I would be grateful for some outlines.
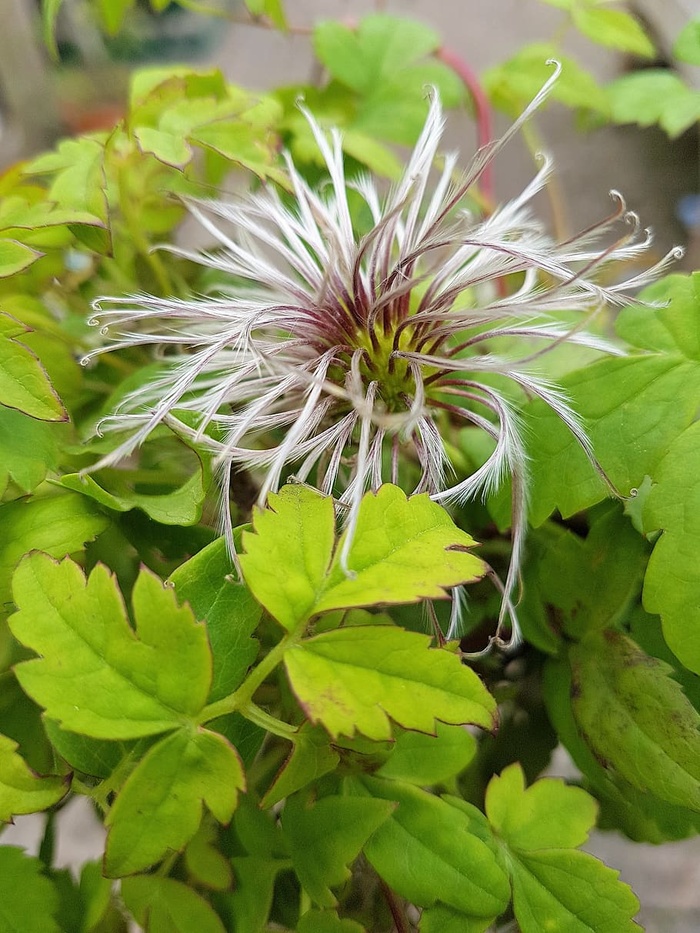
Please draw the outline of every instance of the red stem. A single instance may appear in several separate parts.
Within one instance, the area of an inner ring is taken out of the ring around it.
[[[488,99],[482,86],[476,74],[466,62],[455,52],[444,46],[437,53],[437,57],[456,73],[462,81],[472,97],[475,109],[478,145],[480,149],[489,144],[493,138],[492,113]],[[490,203],[493,203],[493,178],[491,165],[486,165],[481,178],[481,185],[483,193]]]

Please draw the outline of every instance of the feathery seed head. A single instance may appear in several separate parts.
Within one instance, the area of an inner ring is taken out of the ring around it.
[[[498,384],[509,382],[552,407],[596,464],[585,430],[560,391],[532,368],[540,354],[566,341],[612,352],[620,352],[581,328],[604,304],[625,303],[628,292],[654,279],[675,254],[635,278],[603,288],[597,275],[612,263],[636,257],[649,246],[649,236],[638,237],[639,223],[616,192],[611,216],[566,242],[553,242],[529,210],[529,202],[545,184],[551,168],[548,158],[523,193],[485,217],[474,217],[464,206],[465,197],[494,157],[546,97],[559,68],[505,136],[477,153],[470,167],[458,176],[456,156],[448,155],[433,187],[429,182],[444,124],[437,95],[431,97],[426,123],[401,179],[383,199],[369,178],[346,179],[340,133],[327,134],[305,113],[328,168],[329,186],[313,191],[286,156],[293,198],[270,187],[239,201],[188,201],[190,211],[216,240],[217,248],[201,252],[165,247],[231,277],[226,295],[185,299],[140,296],[100,299],[95,305],[97,322],[114,338],[97,352],[146,344],[164,349],[164,375],[130,395],[103,427],[131,431],[130,438],[96,466],[112,463],[132,453],[161,422],[213,450],[222,466],[225,490],[234,464],[261,476],[260,501],[280,484],[290,469],[346,505],[349,543],[364,490],[399,480],[399,459],[404,452],[419,465],[416,489],[443,503],[488,494],[510,476],[513,490],[513,556],[505,583],[502,617],[512,610],[511,596],[518,579],[526,522],[527,462],[517,410]],[[442,436],[452,426],[478,426],[494,440],[493,453],[471,476],[455,480]],[[360,196],[373,225],[360,234],[348,200],[349,188]],[[612,247],[595,248],[595,240],[621,222],[625,230]],[[580,324],[564,328],[557,313],[580,311]],[[517,273],[518,291],[505,295],[497,283]],[[230,532],[228,505],[223,520]]]

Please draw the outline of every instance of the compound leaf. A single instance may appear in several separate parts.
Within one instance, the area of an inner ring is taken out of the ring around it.
[[[459,808],[414,786],[368,777],[348,784],[348,791],[359,794],[364,802],[368,796],[396,802],[399,806],[375,832],[364,846],[364,854],[391,889],[418,906],[432,907],[439,901],[474,917],[493,918],[503,912],[508,903],[510,894],[507,877],[498,859],[496,848],[483,815],[474,807],[461,801]]]
[[[360,626],[335,630],[305,641],[288,649],[284,659],[292,688],[311,722],[321,722],[334,738],[341,734],[351,736],[359,732],[374,740],[389,740],[392,734],[390,719],[406,728],[429,733],[434,732],[436,720],[453,724],[471,723],[490,730],[496,725],[496,704],[475,673],[461,663],[457,656],[439,648],[429,648],[430,637],[391,626]]]
[[[343,567],[344,536],[334,551],[334,522],[332,500],[302,486],[288,486],[270,497],[270,508],[256,513],[253,533],[244,531],[241,563],[246,580],[255,596],[283,626],[291,631],[315,614],[329,610],[388,603],[412,603],[424,598],[445,598],[447,588],[478,579],[485,573],[484,563],[468,551],[476,544],[470,536],[456,527],[445,511],[425,495],[408,498],[398,487],[386,484],[363,498],[347,560],[350,573]]]
[[[219,822],[228,823],[235,809],[238,793],[245,785],[242,766],[236,750],[219,734],[201,729],[197,731],[181,730],[163,739],[151,748],[127,780],[110,811],[105,824],[109,829],[105,858],[106,873],[111,877],[133,874],[152,865],[171,852],[179,852],[192,838],[200,826],[204,803]]]
[[[17,665],[16,674],[22,686],[63,728],[96,738],[117,739],[135,738],[174,729],[200,711],[206,701],[211,678],[211,659],[204,626],[196,623],[189,607],[177,607],[174,592],[148,571],[142,570],[132,591],[136,631],[131,628],[115,580],[104,566],[98,565],[86,581],[81,569],[69,559],[57,563],[44,554],[31,554],[22,561],[14,576],[14,598],[19,610],[9,624],[19,641],[44,656]]]
[[[581,789],[567,786],[559,779],[541,779],[526,790],[522,766],[514,763],[490,781],[486,795],[486,813],[501,843],[511,872],[514,912],[522,933],[540,933],[543,929],[566,930],[575,933],[614,933],[639,929],[631,919],[640,907],[630,888],[618,881],[618,874],[587,854],[576,851],[575,847],[583,843],[595,822],[597,810],[595,801]]]

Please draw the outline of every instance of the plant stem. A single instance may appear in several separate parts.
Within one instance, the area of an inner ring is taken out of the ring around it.
[[[382,892],[391,913],[395,926],[396,933],[409,933],[409,929],[401,907],[396,898],[394,893],[380,877],[379,881]]]
[[[287,634],[263,659],[239,688],[232,694],[205,707],[200,714],[197,721],[200,725],[219,717],[235,711],[249,711],[254,693],[267,677],[281,661],[286,651],[300,639],[303,633],[303,627],[296,631]]]
[[[239,710],[241,714],[267,731],[295,743],[297,739],[297,729],[289,724],[271,715],[252,702],[250,702]]]
[[[159,255],[153,252],[151,245],[141,228],[141,221],[138,211],[134,209],[127,181],[127,170],[123,167],[119,172],[118,178],[119,190],[119,205],[130,236],[136,248],[151,270],[163,296],[173,295],[173,288],[166,269]]]

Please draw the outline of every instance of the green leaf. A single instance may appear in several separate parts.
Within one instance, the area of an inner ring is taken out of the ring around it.
[[[4,491],[10,479],[16,483],[23,491],[30,492],[43,481],[48,471],[56,469],[58,465],[58,452],[57,435],[54,425],[39,421],[14,410],[0,407],[0,492]]]
[[[43,254],[15,240],[1,238],[0,243],[0,278],[12,276],[25,270],[40,258]]]
[[[213,890],[225,890],[231,887],[233,876],[230,861],[216,848],[217,834],[216,826],[212,821],[204,820],[196,833],[186,846],[184,853],[185,865],[189,874],[197,884]]]
[[[650,613],[658,613],[662,619],[664,637],[672,650],[685,666],[696,673],[700,673],[700,564],[697,557],[700,546],[700,422],[696,422],[670,446],[654,475],[656,483],[649,494],[644,511],[644,528],[664,530],[651,555],[644,583],[644,606]]]
[[[594,799],[580,788],[566,786],[561,779],[542,778],[526,790],[524,774],[520,764],[513,764],[503,770],[500,776],[494,776],[488,786],[486,798],[486,814],[496,833],[505,840],[511,848],[527,851],[546,849],[576,848],[585,842],[596,820],[597,808]]]
[[[169,578],[181,603],[188,602],[198,619],[205,620],[213,658],[213,676],[209,702],[213,702],[230,694],[239,686],[257,654],[259,642],[251,637],[260,620],[262,610],[245,585],[231,580],[232,564],[224,539],[220,538],[210,544],[176,570]]]
[[[235,887],[233,892],[227,896],[225,901],[220,900],[228,906],[228,930],[237,933],[261,933],[268,918],[272,904],[276,876],[285,865],[281,861],[255,857],[232,857],[231,862],[235,877]]]
[[[542,929],[565,930],[569,933],[631,933],[642,929],[631,919],[639,910],[639,902],[629,887],[618,880],[618,873],[584,852],[551,849],[521,854],[512,863],[513,908],[521,933],[541,933]]]
[[[675,41],[672,52],[674,58],[694,65],[700,65],[700,17],[696,16],[684,26]]]
[[[613,10],[598,6],[574,4],[571,9],[574,24],[586,36],[598,44],[649,58],[655,54],[655,49],[639,21],[632,15],[622,10]]]
[[[321,722],[332,736],[362,734],[374,740],[388,740],[392,737],[391,719],[405,728],[430,733],[434,732],[436,720],[451,724],[471,723],[489,730],[496,726],[496,704],[474,672],[462,664],[457,656],[439,648],[429,648],[430,637],[389,626],[360,626],[328,632],[289,648],[285,654],[284,661],[292,688],[307,716],[313,722]]]
[[[211,906],[206,900],[182,882],[154,875],[142,876],[124,879],[121,884],[121,894],[126,905],[140,925],[153,933],[163,931],[169,933],[226,933],[223,923]]]
[[[42,553],[25,558],[14,575],[14,598],[19,610],[9,621],[16,638],[44,657],[20,663],[15,670],[22,687],[64,728],[97,738],[127,739],[168,731],[186,723],[205,706],[211,679],[211,659],[204,626],[197,624],[188,607],[177,608],[174,592],[144,569],[136,581],[132,598],[137,632],[131,629],[115,580],[103,565],[96,567],[87,581],[79,567],[68,559],[58,564]]]
[[[191,160],[193,155],[192,149],[183,138],[164,131],[148,127],[138,127],[134,133],[142,152],[153,154],[158,160],[178,169],[184,168]]]
[[[40,777],[33,773],[24,761],[17,753],[17,743],[0,734],[0,822],[10,822],[13,816],[37,812],[49,808],[63,798],[69,789],[70,777]]]
[[[624,616],[632,601],[637,599],[648,557],[649,547],[616,505],[602,506],[593,517],[587,537],[583,539],[574,532],[553,524],[547,524],[533,534],[528,542],[529,557],[525,572],[526,593],[519,609],[519,615],[526,638],[544,651],[557,653],[561,633],[578,639],[587,632],[608,627]]]
[[[281,822],[294,867],[303,888],[315,903],[324,907],[334,907],[337,901],[330,888],[343,884],[350,876],[347,865],[355,859],[371,834],[388,819],[395,806],[394,802],[364,798],[331,796],[320,799],[310,808],[296,795],[287,801],[282,815]]]
[[[11,338],[27,329],[4,314],[0,314],[0,404],[19,411],[39,420],[46,421],[64,421],[68,419],[66,411],[51,384],[44,369],[34,353]],[[11,326],[8,333],[7,322]]]
[[[289,757],[261,801],[261,806],[269,808],[336,768],[340,760],[338,753],[330,746],[327,734],[322,729],[309,727],[306,723],[298,732]]]
[[[543,694],[548,714],[554,725],[561,741],[584,776],[588,787],[594,792],[601,805],[601,825],[620,829],[633,840],[658,844],[665,841],[681,839],[695,833],[700,825],[700,815],[688,809],[669,804],[650,794],[641,792],[619,776],[605,769],[579,734],[571,703],[571,671],[567,660],[548,660],[544,669]]]
[[[109,829],[105,855],[105,866],[108,877],[120,877],[138,872],[156,863],[169,853],[181,851],[200,827],[204,803],[220,823],[228,823],[235,809],[239,790],[244,789],[245,783],[242,766],[236,750],[219,734],[201,729],[197,731],[181,730],[160,741],[150,749],[129,777],[110,810],[105,824]]]
[[[341,919],[333,911],[326,911],[308,910],[300,919],[296,928],[296,933],[365,933],[364,927],[352,920],[345,918]]]
[[[270,508],[255,513],[253,524],[254,532],[243,532],[244,553],[240,559],[246,581],[255,596],[286,629],[293,630],[317,613],[335,609],[390,603],[411,603],[423,598],[444,598],[449,587],[479,579],[485,571],[484,563],[467,551],[476,544],[470,536],[457,528],[443,509],[424,495],[409,498],[397,487],[388,484],[363,498],[347,563],[352,572],[350,576],[342,568],[343,536],[334,554],[334,525],[332,501],[305,487],[290,485],[269,497]],[[277,567],[285,566],[285,575],[280,579]]]
[[[697,832],[700,827],[700,815],[686,808],[669,804],[650,794],[642,792],[603,767],[580,736],[571,705],[571,671],[567,660],[549,660],[544,665],[543,694],[548,714],[560,739],[601,804],[603,826],[619,828],[632,839],[657,844],[666,841],[682,839]]]
[[[283,30],[287,29],[287,23],[282,0],[244,0],[247,7],[252,16],[267,16],[276,28]]]
[[[492,923],[496,918],[484,918],[469,916],[462,912],[439,903],[434,907],[422,910],[420,925],[420,933],[485,933],[488,929],[492,929]]]
[[[104,161],[104,147],[101,141],[92,136],[83,136],[76,139],[62,140],[54,151],[39,156],[23,166],[24,174],[53,176],[46,197],[61,209],[72,209],[86,212],[107,226],[108,212],[105,190]],[[95,228],[94,233],[105,233],[105,247],[109,239],[108,233]]]
[[[59,12],[64,0],[43,0],[41,5],[42,21],[42,32],[43,40],[53,60],[58,60],[58,49],[56,41],[56,23]]]
[[[492,779],[486,792],[486,813],[505,851],[512,876],[514,912],[522,933],[541,933],[542,929],[565,930],[575,933],[615,933],[639,928],[629,919],[639,910],[639,903],[629,888],[618,881],[618,874],[587,854],[575,851],[575,847],[583,843],[595,822],[597,809],[594,800],[581,789],[567,786],[559,779],[542,779],[526,790],[521,765],[514,764]]]
[[[293,630],[311,615],[328,569],[334,545],[334,514],[332,498],[322,496],[303,486],[287,485],[279,493],[269,495],[269,507],[255,512],[253,523],[255,533],[243,532],[244,553],[239,557],[247,584],[258,601],[288,630]],[[280,576],[279,567],[285,567],[284,574]]]
[[[465,729],[460,726],[448,726],[438,722],[435,736],[414,732],[406,732],[399,735],[387,760],[377,771],[378,776],[425,786],[444,782],[455,776],[467,766],[476,754],[477,746],[475,738]]]
[[[480,579],[486,571],[482,560],[467,552],[477,544],[471,536],[457,528],[446,511],[425,495],[408,497],[396,486],[385,484],[374,494],[367,494],[362,500],[352,545],[348,557],[350,576],[342,569],[341,557],[347,532],[342,537],[322,592],[318,594],[314,612],[368,605],[415,602],[424,598],[443,598],[448,588]]]
[[[123,25],[125,17],[134,4],[134,0],[96,0],[96,7],[99,13],[103,28],[110,35],[115,36],[121,29]]]
[[[675,73],[667,69],[647,69],[621,77],[610,83],[606,89],[610,103],[612,120],[619,123],[635,123],[644,127],[658,124],[673,137],[678,135],[700,118],[700,94],[691,88]]]
[[[90,503],[71,492],[59,496],[18,501],[0,506],[0,522],[3,532],[0,548],[0,605],[11,602],[11,581],[13,572],[23,556],[32,550],[41,550],[53,557],[59,558],[82,549],[85,542],[93,539],[106,528],[109,520]]]
[[[38,859],[26,857],[20,849],[3,845],[0,849],[0,929],[9,933],[61,933],[55,918],[58,911],[58,896],[53,884],[42,872],[44,867]]]
[[[392,80],[396,74],[437,49],[441,43],[438,34],[421,23],[387,15],[376,14],[364,17],[356,31],[338,22],[326,21],[319,23],[314,30],[313,38],[316,55],[332,76],[360,93],[369,94],[384,82]]]
[[[44,717],[44,728],[51,743],[60,756],[64,758],[70,766],[86,774],[104,778],[108,778],[130,749],[131,745],[122,742],[99,740],[61,729],[57,723]]]
[[[559,382],[586,426],[597,457],[618,490],[625,496],[642,484],[646,475],[654,478],[657,465],[666,454],[671,443],[695,420],[700,386],[700,276],[673,275],[642,291],[640,298],[648,304],[630,306],[621,312],[615,325],[620,337],[646,353],[599,361],[562,378]],[[527,449],[530,460],[530,521],[537,526],[557,508],[565,518],[594,504],[606,496],[606,489],[573,436],[550,409],[538,400],[524,406],[523,419],[527,427]],[[499,521],[504,518],[506,501],[505,491],[491,504]],[[663,303],[662,307],[649,307],[651,303]]]
[[[552,67],[546,64],[549,59],[561,61],[562,73],[551,91],[550,97],[569,107],[595,111],[606,115],[609,107],[605,92],[590,73],[581,68],[574,59],[564,56],[556,45],[548,43],[533,43],[527,45],[502,65],[487,71],[482,78],[484,86],[495,105],[513,115],[518,115],[552,75]]]
[[[700,811],[700,716],[685,697],[679,684],[669,677],[670,666],[647,655],[626,636],[612,630],[588,636],[580,644],[572,646],[569,653],[572,671],[572,705],[579,732],[600,762],[639,790],[651,793],[670,803]]]
[[[123,488],[114,493],[108,491],[102,487],[90,476],[82,476],[76,473],[64,475],[61,479],[61,485],[91,498],[110,510],[125,512],[138,507],[156,522],[167,525],[188,526],[196,524],[201,518],[202,505],[206,494],[207,478],[204,464],[199,460],[199,467],[194,475],[180,487],[169,493],[150,495],[142,494]]]
[[[497,858],[495,845],[482,814],[468,803],[458,808],[420,789],[397,782],[366,777],[349,785],[348,789],[366,800],[368,796],[398,802],[398,807],[365,844],[364,853],[377,872],[395,892],[418,906],[431,907],[440,902],[476,917],[493,918],[505,911],[510,895],[507,877]]]

